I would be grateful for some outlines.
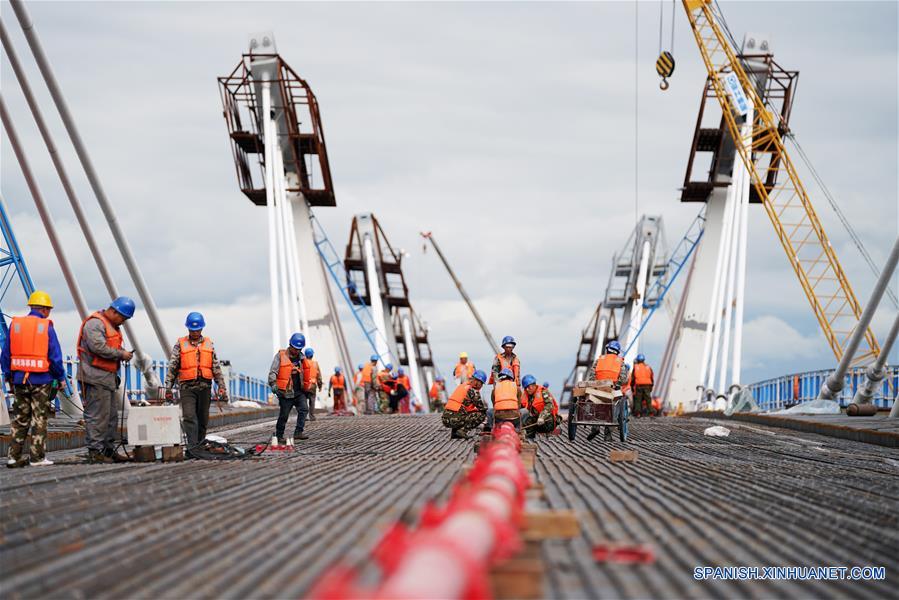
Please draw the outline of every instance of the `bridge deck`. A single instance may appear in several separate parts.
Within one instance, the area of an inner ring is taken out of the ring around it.
[[[0,558],[5,596],[34,597],[47,594],[86,597],[299,597],[325,567],[341,555],[360,560],[387,523],[413,515],[426,499],[443,494],[471,455],[471,442],[451,441],[435,417],[322,418],[309,429],[312,436],[296,454],[233,462],[190,461],[178,464],[79,465],[3,470],[0,480]],[[556,597],[761,596],[888,596],[895,588],[899,541],[899,456],[895,450],[838,439],[736,423],[729,438],[717,439],[701,435],[708,422],[695,419],[636,421],[631,446],[639,451],[638,463],[608,463],[608,445],[579,439],[574,445],[559,437],[539,442],[537,473],[551,507],[576,509],[584,528],[577,540],[543,542],[543,558],[552,566],[543,594]],[[887,582],[697,582],[691,579],[694,565],[885,565]],[[607,541],[648,543],[656,549],[657,563],[643,566],[599,565],[592,561],[590,547]],[[263,441],[271,432],[271,423],[228,429],[227,438],[240,443]],[[73,450],[52,453],[55,461],[75,455]]]

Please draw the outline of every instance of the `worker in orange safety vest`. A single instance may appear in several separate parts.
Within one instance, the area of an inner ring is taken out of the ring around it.
[[[432,410],[436,412],[441,412],[444,408],[445,389],[444,378],[441,376],[437,376],[433,382],[429,390],[429,398]]]
[[[476,369],[475,365],[470,361],[467,352],[460,352],[458,362],[454,368],[453,372],[453,376],[458,386],[469,381]]]
[[[334,374],[330,377],[329,382],[328,394],[333,397],[333,413],[339,413],[346,412],[346,379],[340,366],[334,367]]]
[[[517,429],[521,426],[521,422],[527,415],[527,409],[521,407],[521,390],[515,380],[513,372],[509,369],[502,369],[498,375],[497,381],[493,388],[492,399],[492,407],[488,408],[486,430],[492,430],[495,422],[513,422]]]
[[[649,365],[645,364],[645,356],[642,354],[638,354],[635,359],[629,382],[633,391],[633,413],[635,417],[646,416],[653,414],[652,401],[652,394],[654,383],[654,374],[652,369]]]
[[[318,362],[314,358],[314,349],[307,346],[304,350],[304,355],[305,359],[302,361],[304,373],[304,379],[305,389],[307,396],[309,411],[308,417],[310,421],[316,421],[314,410],[318,392],[323,389],[323,383],[321,369]]]
[[[303,366],[304,358],[302,350],[305,346],[305,336],[301,333],[294,333],[290,338],[287,348],[279,350],[275,355],[271,364],[267,381],[270,388],[277,398],[279,405],[279,415],[276,422],[275,436],[279,444],[284,445],[287,441],[284,435],[287,422],[293,409],[298,413],[293,436],[293,439],[305,440],[309,437],[304,433],[305,423],[308,412],[308,404]]]
[[[607,382],[615,390],[619,391],[628,383],[629,367],[621,356],[621,346],[617,340],[612,340],[606,346],[604,354],[597,358],[593,366],[594,380],[601,382]],[[574,412],[577,403],[573,402],[569,406],[569,440],[574,441],[576,427],[573,423]],[[600,432],[600,428],[594,425],[586,440],[593,440]],[[612,436],[609,426],[603,426],[605,440],[610,441]],[[620,410],[626,410],[627,402],[625,400],[619,403]],[[617,412],[613,418],[617,419]]]
[[[502,339],[501,346],[504,351],[496,356],[492,365],[490,379],[488,383],[492,385],[498,380],[498,376],[503,369],[509,369],[512,373],[516,385],[520,385],[520,362],[518,357],[513,351],[517,344],[515,340],[512,336],[506,336]]]
[[[487,380],[487,375],[481,370],[475,370],[468,381],[458,386],[448,400],[442,415],[442,422],[444,426],[451,429],[451,439],[468,439],[468,431],[478,428],[485,420],[487,408],[481,397],[481,388]]]
[[[525,375],[522,379],[523,392],[521,402],[521,406],[526,412],[522,414],[523,418],[522,426],[527,430],[527,437],[533,440],[537,433],[552,433],[560,422],[558,415],[558,405],[549,390],[538,384],[534,375]]]
[[[405,374],[405,370],[401,367],[397,369],[397,375],[395,379],[395,383],[390,402],[392,411],[406,414],[410,414],[411,382],[409,376]]]

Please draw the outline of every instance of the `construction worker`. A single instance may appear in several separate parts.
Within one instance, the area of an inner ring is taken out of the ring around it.
[[[616,340],[612,340],[606,345],[605,354],[597,358],[593,366],[594,379],[600,383],[606,383],[611,386],[613,390],[619,391],[628,383],[629,367],[620,355],[621,351],[620,343]],[[588,441],[594,439],[600,432],[599,426],[594,426],[587,437]],[[571,402],[569,409],[569,423],[573,422],[573,413],[577,403]],[[604,440],[611,440],[611,431],[608,426],[604,426]],[[569,439],[573,438],[572,426],[569,424]]]
[[[379,412],[377,377],[377,364],[379,360],[379,355],[372,354],[369,362],[363,368],[361,376],[361,382],[363,387],[365,402],[365,414],[373,414]]]
[[[301,333],[295,333],[291,336],[287,348],[278,351],[275,355],[271,365],[268,377],[268,385],[278,399],[279,405],[279,414],[276,424],[275,435],[279,444],[287,444],[284,435],[286,425],[292,409],[296,409],[297,415],[293,438],[301,440],[309,439],[304,433],[305,422],[308,410],[307,396],[304,385],[303,355],[302,350],[305,345],[305,336]]]
[[[431,386],[429,393],[429,397],[432,409],[436,412],[442,412],[444,405],[443,398],[445,394],[445,388],[443,376],[437,376]]]
[[[522,413],[522,427],[526,429],[528,438],[534,440],[536,433],[552,433],[560,422],[558,415],[558,405],[549,390],[543,386],[537,384],[536,379],[533,375],[525,375],[522,379],[523,391],[521,405],[525,412]]]
[[[505,368],[500,371],[493,389],[493,406],[488,409],[486,430],[492,430],[495,422],[511,421],[515,423],[516,429],[520,427],[521,421],[526,415],[526,409],[521,408],[521,391],[516,381],[512,369]]]
[[[633,412],[636,417],[651,415],[653,411],[652,404],[652,392],[654,384],[654,373],[650,366],[645,364],[645,356],[639,353],[635,358],[633,368],[629,382],[633,395]]]
[[[176,380],[180,390],[180,401],[182,412],[182,420],[188,443],[188,451],[204,442],[207,431],[213,379],[217,386],[218,397],[223,400],[227,399],[226,385],[223,377],[220,363],[215,352],[212,340],[202,334],[206,321],[200,312],[190,312],[186,318],[185,324],[189,335],[180,338],[172,349],[165,380],[165,399],[169,401],[173,399],[172,387]]]
[[[314,358],[314,350],[310,347],[305,347],[304,352],[305,359],[302,362],[304,373],[305,393],[306,391],[309,412],[308,417],[310,421],[316,421],[314,411],[318,392],[323,389],[323,382],[319,363]]]
[[[136,303],[130,298],[122,296],[114,299],[106,309],[92,313],[81,324],[76,344],[79,358],[79,365],[77,378],[81,385],[89,463],[126,462],[130,460],[127,456],[115,451],[113,443],[118,432],[118,404],[116,392],[120,382],[119,369],[121,361],[127,362],[132,359],[134,353],[123,348],[123,337],[119,328],[125,321],[133,317]]]
[[[397,375],[395,379],[395,388],[391,400],[391,407],[394,411],[398,410],[402,414],[410,414],[411,380],[405,372],[401,366],[397,370]]]
[[[386,414],[390,411],[390,396],[394,390],[395,384],[393,373],[393,365],[389,363],[378,373],[376,378],[378,387],[379,408],[379,412]]]
[[[478,428],[485,420],[487,408],[481,397],[481,389],[487,380],[487,375],[481,370],[475,370],[468,381],[458,386],[448,400],[444,409],[442,416],[443,425],[451,429],[451,439],[468,439],[468,431]]]
[[[513,374],[516,385],[520,385],[520,361],[513,351],[516,344],[515,339],[511,336],[505,336],[502,340],[501,346],[504,351],[495,357],[491,370],[490,380],[489,382],[492,386],[498,378],[499,373],[504,369],[509,369]]]
[[[362,382],[362,372],[364,368],[364,364],[360,363],[357,366],[357,370],[353,377],[354,387],[353,392],[354,396],[353,401],[354,406],[358,407],[361,402],[364,408],[365,394]]]
[[[4,341],[0,359],[4,381],[8,383],[15,397],[10,425],[12,438],[8,452],[7,468],[17,468],[30,464],[34,466],[46,466],[54,464],[45,457],[45,444],[50,406],[54,398],[56,390],[66,385],[61,348],[52,322],[49,318],[53,305],[51,298],[46,292],[36,290],[28,298],[29,313],[25,316],[12,317],[9,328],[9,334]],[[22,457],[22,451],[30,430],[31,440],[29,460]]]
[[[460,352],[459,357],[459,361],[452,372],[458,386],[469,381],[476,369],[475,365],[469,361],[467,352]]]
[[[346,387],[346,381],[340,366],[334,367],[334,374],[330,377],[329,384],[328,394],[333,397],[333,413],[337,414],[347,410],[345,401]]]

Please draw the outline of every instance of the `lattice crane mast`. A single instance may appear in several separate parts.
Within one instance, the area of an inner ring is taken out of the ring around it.
[[[779,116],[770,111],[763,97],[764,90],[758,90],[728,39],[723,17],[713,10],[714,0],[681,0],[729,132],[751,178],[751,183],[764,207],[832,350],[839,360],[861,315],[862,309],[818,217],[807,192],[784,145],[783,136],[787,131]],[[870,327],[865,334],[867,348],[860,348],[854,362],[867,362],[879,354],[880,348]],[[752,119],[752,125],[741,132],[743,116]]]

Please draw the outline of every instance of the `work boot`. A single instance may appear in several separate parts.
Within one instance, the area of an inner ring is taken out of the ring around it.
[[[130,462],[131,458],[128,456],[117,451],[112,449],[108,449],[105,453],[113,462],[118,463]]]
[[[6,465],[9,468],[21,468],[27,466],[29,463],[29,461],[20,457],[16,459],[12,458],[8,458]]]
[[[102,452],[93,449],[89,450],[88,457],[88,462],[92,464],[104,464],[113,463],[114,461],[111,457]]]
[[[606,426],[604,426],[604,441],[612,441],[612,432],[610,427]]]
[[[286,446],[287,445],[287,441],[286,438],[278,438],[278,445],[282,446]]]
[[[309,436],[302,432],[297,433],[299,434],[295,434],[294,439],[300,440],[304,440],[309,439]]]
[[[590,441],[596,438],[597,436],[600,432],[600,428],[596,426],[595,426],[593,427],[592,427],[588,435],[587,436],[587,440]]]
[[[453,429],[451,433],[451,439],[469,439],[469,437],[463,432],[457,429]]]

